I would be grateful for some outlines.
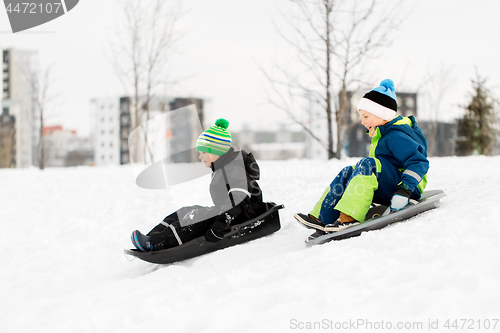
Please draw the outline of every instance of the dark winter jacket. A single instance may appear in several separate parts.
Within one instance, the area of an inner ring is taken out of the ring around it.
[[[378,127],[375,134],[372,139],[370,153],[369,157],[374,157],[380,161],[381,167],[379,177],[379,182],[385,182],[390,184],[399,183],[414,193],[414,197],[419,198],[427,183],[427,174],[429,167],[429,162],[427,158],[427,142],[416,122],[414,116],[406,117],[398,116],[384,125]],[[387,193],[386,197],[392,196],[392,193]]]
[[[244,222],[261,214],[266,211],[266,206],[263,202],[261,189],[255,180],[259,180],[259,167],[252,155],[242,151],[235,151],[233,147],[228,152],[217,159],[211,166],[213,172],[210,187],[210,192],[214,206],[210,207],[195,206],[182,208],[178,211],[178,215],[181,226],[185,226],[199,222],[215,216],[226,223],[236,224]],[[227,216],[225,213],[229,214],[231,221],[227,221]]]

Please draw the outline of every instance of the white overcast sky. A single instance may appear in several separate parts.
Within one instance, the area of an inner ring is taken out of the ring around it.
[[[192,77],[178,86],[176,93],[180,96],[198,96],[210,99],[215,117],[226,117],[231,122],[230,130],[238,130],[245,122],[254,127],[272,128],[288,123],[286,115],[266,103],[265,80],[256,63],[270,69],[279,56],[287,52],[283,41],[277,36],[273,23],[281,21],[278,9],[287,12],[289,4],[286,0],[185,0],[183,5],[188,12],[181,23],[187,34],[182,41],[185,50],[172,63],[178,73]],[[374,88],[382,79],[393,78],[397,90],[412,91],[421,86],[426,72],[444,64],[453,69],[454,84],[444,103],[444,109],[451,110],[442,119],[450,119],[459,114],[459,105],[464,105],[471,90],[470,79],[474,78],[476,68],[481,76],[486,77],[494,94],[500,97],[500,68],[498,38],[500,31],[500,0],[404,0],[405,9],[412,11],[395,34],[392,46],[383,50],[382,56],[370,66]],[[37,50],[42,64],[55,63],[54,77],[57,81],[61,103],[51,124],[62,124],[66,129],[77,129],[81,136],[89,132],[89,100],[94,97],[123,95],[124,91],[111,65],[107,44],[116,21],[118,7],[115,0],[82,0],[71,12],[57,19],[23,33],[12,34],[5,10],[0,10],[0,47]],[[404,86],[397,85],[404,80]],[[424,118],[424,110],[419,110]]]

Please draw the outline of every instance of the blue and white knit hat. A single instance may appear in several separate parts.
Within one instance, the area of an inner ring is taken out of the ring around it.
[[[198,152],[202,151],[208,153],[220,156],[224,155],[231,147],[232,143],[231,134],[227,129],[229,125],[228,121],[222,118],[220,118],[215,122],[215,126],[211,127],[202,133],[198,138],[196,144],[196,148]]]
[[[380,84],[380,86],[366,93],[363,97],[359,102],[357,107],[358,111],[363,110],[375,115],[385,120],[390,120],[396,117],[397,109],[397,100],[393,81],[389,79],[384,79]]]

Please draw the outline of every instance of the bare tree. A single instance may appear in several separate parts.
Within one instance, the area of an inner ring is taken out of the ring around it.
[[[35,109],[35,121],[38,122],[38,126],[34,126],[39,130],[37,153],[38,165],[42,171],[45,167],[46,157],[47,159],[44,134],[44,130],[47,118],[54,103],[58,95],[54,91],[54,81],[52,77],[53,65],[49,65],[45,68],[41,70],[28,64],[24,71],[31,88],[31,99]]]
[[[125,20],[121,28],[116,31],[110,44],[113,55],[113,63],[119,78],[127,91],[133,90],[131,96],[134,116],[132,120],[133,129],[141,124],[142,114],[146,114],[146,121],[150,118],[150,105],[152,97],[174,81],[168,70],[168,65],[179,44],[181,35],[176,26],[182,14],[181,2],[172,2],[161,0],[150,1],[130,0],[124,0],[120,2]]]
[[[390,44],[390,33],[397,26],[399,2],[386,4],[379,0],[366,1],[324,0],[290,0],[296,6],[298,15],[294,18],[283,15],[290,33],[285,33],[278,26],[278,31],[281,37],[296,50],[294,64],[299,64],[300,70],[294,70],[285,65],[276,65],[277,77],[263,70],[271,85],[276,98],[270,98],[270,103],[286,112],[294,122],[298,124],[327,150],[329,158],[340,158],[346,132],[352,120],[348,106],[348,90],[361,82],[366,63],[377,55],[377,51]],[[304,119],[304,112],[312,106],[303,100],[308,100],[322,109],[328,129],[327,139],[319,137]],[[334,147],[334,122],[336,126],[336,147]]]
[[[433,156],[436,144],[436,137],[438,128],[439,118],[443,113],[443,102],[454,83],[453,68],[442,63],[440,63],[436,71],[429,69],[424,79],[424,83],[417,90],[417,92],[423,91],[424,95],[424,104],[427,111],[430,122],[429,131],[426,136],[428,147],[427,151],[429,156]]]

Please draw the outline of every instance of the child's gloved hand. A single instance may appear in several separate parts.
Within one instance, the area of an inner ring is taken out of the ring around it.
[[[400,184],[402,185],[399,185],[391,200],[391,204],[390,208],[394,211],[398,211],[404,208],[408,203],[412,192],[406,188],[405,184]]]
[[[218,217],[212,226],[205,234],[205,238],[210,242],[217,242],[223,239],[224,238],[225,230],[227,225],[226,225],[225,221],[221,221]]]

